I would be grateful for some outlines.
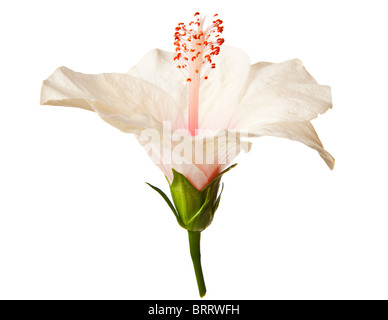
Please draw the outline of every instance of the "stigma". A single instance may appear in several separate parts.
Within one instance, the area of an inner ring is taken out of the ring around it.
[[[208,73],[217,66],[213,60],[214,56],[217,56],[220,52],[220,48],[224,41],[221,35],[223,31],[222,20],[218,19],[218,14],[215,14],[211,23],[205,28],[204,27],[205,17],[198,12],[194,13],[194,20],[187,24],[179,23],[175,29],[174,42],[176,54],[173,60],[177,62],[177,68],[184,72],[187,82],[191,82],[193,79],[204,80],[208,79]]]

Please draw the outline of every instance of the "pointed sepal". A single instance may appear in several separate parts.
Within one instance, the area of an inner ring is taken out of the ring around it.
[[[174,206],[167,195],[160,189],[154,186],[149,183],[146,182],[147,186],[148,185],[158,193],[163,198],[170,208],[174,214],[179,224],[183,227],[184,227],[178,213],[175,208]]]

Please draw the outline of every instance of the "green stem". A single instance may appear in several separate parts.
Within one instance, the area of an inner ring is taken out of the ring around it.
[[[206,293],[206,289],[203,274],[201,265],[200,244],[200,240],[201,232],[195,231],[188,231],[190,250],[191,257],[192,259],[196,277],[200,297],[203,297]]]

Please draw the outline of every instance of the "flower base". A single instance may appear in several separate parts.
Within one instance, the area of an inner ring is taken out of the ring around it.
[[[185,176],[174,170],[174,178],[172,183],[169,182],[173,202],[171,202],[167,195],[160,189],[148,183],[147,184],[160,194],[166,202],[174,214],[179,225],[188,231],[190,251],[198,286],[199,294],[202,298],[206,293],[206,289],[201,265],[200,246],[200,242],[201,232],[207,228],[211,223],[219,204],[222,192],[223,186],[219,194],[220,183],[222,175],[237,165],[235,164],[218,174],[203,190],[197,190]]]

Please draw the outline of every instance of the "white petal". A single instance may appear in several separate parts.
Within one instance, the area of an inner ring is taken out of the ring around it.
[[[268,63],[259,63],[252,65],[249,78],[247,85],[246,92],[234,117],[232,124],[232,128],[247,129],[253,125],[260,123],[278,122],[287,121],[294,122],[311,120],[323,113],[332,106],[330,87],[321,85],[307,72],[300,60],[295,59],[276,64]]]
[[[41,93],[41,104],[77,107],[95,111],[107,122],[126,132],[133,132],[141,129],[160,126],[162,121],[170,121],[178,127],[182,126],[183,120],[174,100],[157,87],[140,79],[137,79],[126,74],[109,73],[103,74],[86,74],[75,72],[65,67],[61,67],[56,70],[48,79],[43,82]]]
[[[250,69],[250,60],[246,53],[239,49],[228,46],[222,46],[220,54],[213,59],[216,64],[216,68],[211,70],[207,80],[203,80],[200,91],[199,116],[199,127],[205,129],[228,129],[231,117],[235,111],[245,91],[245,84],[248,78]]]
[[[173,176],[172,168],[182,174],[199,190],[203,189],[218,173],[231,164],[234,158],[238,155],[241,150],[249,151],[250,146],[247,142],[241,143],[240,136],[225,130],[220,130],[216,132],[208,131],[194,137],[178,132],[173,132],[166,130],[162,132],[155,130],[143,130],[137,137],[140,143],[154,162],[165,174],[172,183]]]
[[[145,80],[159,87],[175,99],[180,108],[187,108],[188,102],[188,86],[184,74],[177,68],[177,64],[174,60],[176,53],[174,52],[169,52],[158,49],[154,49],[149,52],[133,67],[128,72],[129,75]]]
[[[333,157],[324,149],[322,144],[314,128],[310,122],[306,121],[307,122],[283,122],[268,124],[260,125],[253,129],[249,130],[249,136],[253,137],[266,136],[272,136],[286,138],[292,140],[301,142],[310,147],[316,150],[322,158],[326,163],[330,169],[333,169],[335,161]]]
[[[195,142],[195,154],[204,155],[199,158],[204,160],[201,162],[196,159],[195,164],[206,176],[209,182],[215,178],[219,173],[231,164],[241,151],[249,152],[251,145],[249,142],[241,140],[240,134],[236,132],[220,129],[222,130],[214,131],[209,129],[198,135],[193,138]]]
[[[199,190],[209,182],[206,176],[187,156],[181,154],[176,148],[178,142],[173,140],[171,131],[165,130],[161,132],[154,130],[144,130],[138,134],[136,136],[140,144],[143,146],[153,162],[161,169],[171,183],[173,180],[173,174],[172,170],[173,168],[177,171],[182,174]]]

